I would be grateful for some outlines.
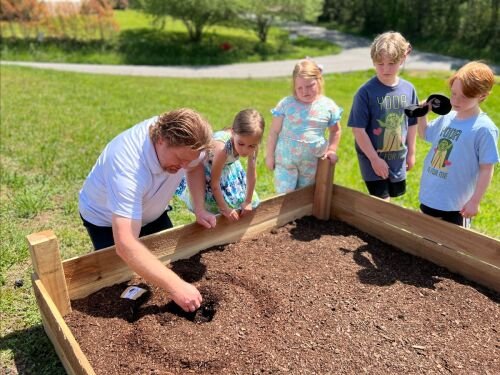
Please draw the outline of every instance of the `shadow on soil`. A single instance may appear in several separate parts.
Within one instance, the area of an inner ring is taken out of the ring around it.
[[[340,250],[346,255],[352,254],[352,259],[362,268],[357,272],[360,283],[382,286],[388,286],[398,282],[425,289],[436,289],[438,284],[444,279],[450,279],[458,283],[470,286],[493,301],[500,303],[500,294],[493,291],[451,272],[444,268],[421,258],[408,254],[397,248],[387,244],[341,221],[321,221],[311,217],[296,220],[296,227],[290,230],[292,237],[297,240],[309,242],[324,236],[344,237],[357,236],[366,243],[353,250],[346,248]]]
[[[65,370],[58,358],[54,349],[44,330],[42,325],[37,325],[24,330],[18,330],[0,338],[0,351],[5,352],[12,352],[14,359],[15,367],[9,367],[6,363],[2,363],[0,369],[1,373],[7,375],[13,374],[26,375],[30,374],[43,375],[66,375]]]

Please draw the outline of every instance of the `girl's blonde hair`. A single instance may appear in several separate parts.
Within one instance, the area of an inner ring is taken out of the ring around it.
[[[450,89],[456,79],[458,79],[462,84],[462,91],[465,96],[469,98],[476,98],[483,95],[488,96],[492,89],[495,82],[494,74],[489,66],[479,61],[473,61],[468,63],[461,68],[450,77],[449,82]]]
[[[371,45],[371,49],[370,54],[373,62],[380,62],[385,55],[393,62],[400,62],[410,53],[412,48],[410,43],[398,32],[388,31],[377,36]]]
[[[293,94],[295,95],[296,86],[295,85],[296,78],[299,77],[306,79],[315,79],[318,84],[319,93],[322,94],[324,93],[324,79],[322,73],[322,69],[316,62],[312,60],[307,58],[300,61],[295,65],[292,76],[293,80],[292,84]]]
[[[264,132],[265,126],[265,121],[263,117],[257,110],[248,108],[241,111],[236,115],[233,121],[232,127],[232,131],[236,134],[243,136],[252,135],[258,135],[262,136]]]
[[[210,124],[198,113],[192,109],[182,108],[167,112],[159,116],[155,124],[150,127],[150,138],[154,144],[160,139],[164,140],[168,146],[179,147],[186,146],[196,151],[208,149],[210,145],[212,137],[212,130]]]

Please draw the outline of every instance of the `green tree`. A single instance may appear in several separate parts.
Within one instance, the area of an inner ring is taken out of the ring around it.
[[[323,4],[323,0],[250,0],[241,3],[244,9],[242,18],[256,33],[260,41],[264,43],[266,42],[269,30],[277,21],[293,20],[300,21],[315,21],[322,10]]]
[[[384,31],[395,30],[400,32],[412,42],[438,52],[473,59],[486,59],[498,62],[500,58],[500,0],[424,0],[420,1],[408,0],[325,0],[322,13],[319,19],[323,22],[329,22],[335,27],[359,33],[371,37]]]
[[[185,25],[188,31],[189,39],[193,42],[201,42],[204,29],[208,26],[221,23],[235,17],[239,10],[238,5],[239,1],[223,0],[140,0],[139,8],[144,12],[153,16],[155,21],[163,27],[166,16],[181,20]]]

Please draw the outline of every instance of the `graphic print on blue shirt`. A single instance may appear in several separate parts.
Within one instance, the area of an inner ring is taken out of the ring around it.
[[[451,165],[450,156],[453,149],[453,142],[458,140],[462,132],[461,130],[449,127],[445,128],[441,131],[440,138],[437,145],[434,149],[434,153],[431,159],[430,164],[428,168],[428,172],[441,178],[446,179],[447,177],[448,167],[452,166]]]

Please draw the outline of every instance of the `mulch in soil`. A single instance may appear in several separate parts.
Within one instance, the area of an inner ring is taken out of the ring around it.
[[[187,260],[175,261],[171,266],[176,273],[199,288],[204,298],[203,306],[196,313],[186,314],[172,302],[164,291],[146,283],[139,278],[103,289],[83,299],[72,301],[73,312],[64,318],[97,374],[357,374],[496,374],[500,373],[499,295],[431,263],[403,252],[339,221],[322,222],[310,217],[306,217],[253,239],[208,249]],[[148,290],[147,298],[135,304],[119,297],[128,285],[138,285]]]

